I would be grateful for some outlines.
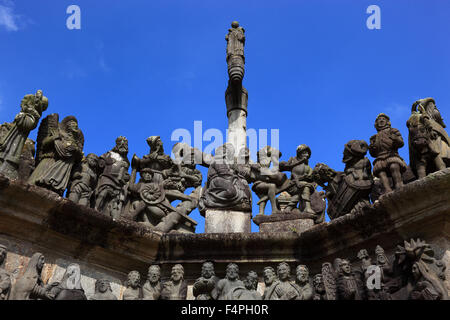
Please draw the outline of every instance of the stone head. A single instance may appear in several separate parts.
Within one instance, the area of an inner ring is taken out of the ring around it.
[[[301,283],[305,283],[309,281],[309,270],[306,265],[298,265],[296,269],[296,277],[297,281]]]
[[[151,170],[143,168],[140,172],[140,174],[142,181],[147,182],[151,182],[153,179],[153,172]]]
[[[300,160],[306,164],[311,156],[311,150],[308,145],[303,144],[298,146],[296,151],[297,157]]]
[[[322,274],[316,274],[313,279],[313,284],[316,292],[321,293],[322,293],[325,291],[325,287],[323,282],[323,278]]]
[[[391,126],[390,119],[386,114],[382,113],[380,113],[377,117],[375,121],[375,127],[377,131],[383,130],[383,129],[392,127]]]
[[[278,278],[282,281],[285,281],[289,280],[290,276],[290,265],[285,262],[283,262],[279,264],[277,268],[277,274]]]
[[[95,290],[96,294],[97,292],[101,293],[105,293],[108,291],[112,292],[111,286],[110,285],[110,281],[105,279],[100,279],[96,281],[95,286]]]
[[[232,263],[231,263],[227,265],[226,270],[226,278],[233,281],[238,279],[239,277],[239,268],[236,264]]]
[[[99,157],[96,155],[92,153],[91,153],[86,156],[86,161],[90,168],[96,168],[98,165]]]
[[[255,290],[257,289],[258,281],[258,276],[256,272],[252,271],[250,271],[247,275],[246,279],[244,280],[244,284],[247,290]]]
[[[214,276],[215,274],[213,262],[209,261],[205,262],[204,262],[202,266],[201,275],[202,277],[208,279]]]
[[[141,276],[140,278],[140,273],[137,271],[132,271],[128,274],[127,281],[127,287],[131,287],[134,289],[138,288],[140,286]]]
[[[128,141],[126,137],[122,136],[121,136],[117,138],[115,142],[116,142],[116,146],[114,147],[113,151],[117,152],[122,155],[127,155],[128,151]]]
[[[161,273],[160,268],[158,265],[151,265],[148,269],[147,279],[148,279],[150,283],[154,284],[159,282],[160,280]]]
[[[345,259],[341,259],[339,265],[340,270],[341,270],[344,275],[350,275],[352,271],[350,262],[349,261]]]
[[[180,264],[176,264],[176,265],[172,267],[171,274],[171,280],[175,282],[178,282],[182,280],[184,276],[184,269],[182,265]]]
[[[268,285],[272,284],[275,280],[276,278],[276,274],[274,268],[273,268],[269,266],[267,267],[265,267],[263,271],[263,275],[265,284]]]

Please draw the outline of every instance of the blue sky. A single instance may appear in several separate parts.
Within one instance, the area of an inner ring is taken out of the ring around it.
[[[171,134],[177,127],[193,131],[194,121],[202,121],[204,130],[211,128],[226,129],[227,123],[224,95],[228,78],[225,57],[225,36],[232,20],[238,20],[246,31],[246,70],[244,85],[249,93],[248,128],[280,130],[280,146],[284,161],[294,155],[297,145],[305,143],[312,148],[311,167],[322,161],[337,170],[343,170],[342,153],[344,144],[351,139],[368,139],[376,132],[373,123],[378,113],[385,112],[391,117],[392,126],[400,130],[407,145],[406,123],[413,102],[419,98],[434,97],[444,119],[450,124],[450,59],[449,25],[450,2],[442,0],[338,1],[328,0],[231,1],[57,0],[0,0],[0,122],[12,121],[24,95],[42,88],[50,103],[45,115],[56,112],[62,116],[75,115],[85,136],[85,153],[102,154],[112,148],[116,137],[123,134],[129,139],[130,157],[135,153],[140,157],[149,151],[144,139],[152,135],[161,135],[168,153],[172,147]],[[68,30],[66,26],[66,7],[76,3],[81,9],[81,30]],[[381,8],[381,30],[369,30],[366,26],[366,8],[373,3]],[[203,232],[204,218],[194,211],[191,216],[200,223],[196,231]],[[399,152],[408,163],[408,150],[405,146]],[[29,136],[35,139],[36,130]]]

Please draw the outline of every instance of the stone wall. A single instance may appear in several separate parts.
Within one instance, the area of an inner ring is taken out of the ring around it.
[[[305,264],[309,267],[311,276],[319,272],[323,262],[331,262],[338,257],[347,257],[357,266],[356,255],[360,249],[367,249],[372,256],[377,244],[381,245],[390,257],[398,244],[411,238],[420,238],[431,244],[438,258],[442,258],[447,266],[447,279],[450,279],[450,168],[409,184],[402,189],[382,196],[373,206],[365,208],[356,214],[342,216],[328,223],[316,225],[303,232],[266,233],[198,234],[173,233],[163,234],[137,223],[124,220],[114,221],[94,210],[77,205],[45,189],[0,177],[0,243],[8,247],[7,269],[14,277],[20,274],[34,251],[45,254],[46,262],[43,277],[46,283],[60,280],[67,265],[74,262],[80,264],[82,275],[82,283],[88,298],[94,293],[95,279],[103,278],[110,279],[113,293],[120,298],[124,289],[123,284],[129,271],[137,269],[145,280],[148,266],[153,263],[161,264],[163,281],[170,276],[170,268],[180,262],[185,268],[185,277],[189,283],[188,298],[192,298],[192,284],[200,274],[201,264],[207,259],[215,261],[216,276],[224,277],[226,264],[233,261],[239,265],[241,277],[252,269],[258,273],[261,281],[258,290],[263,293],[262,269],[269,265],[275,268],[280,261],[288,261],[293,270],[297,264]]]

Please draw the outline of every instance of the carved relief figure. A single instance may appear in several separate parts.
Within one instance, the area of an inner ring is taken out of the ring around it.
[[[143,287],[143,300],[158,300],[160,299],[161,291],[161,274],[160,267],[157,265],[151,265],[148,269],[147,281],[145,283]]]
[[[117,300],[117,298],[112,292],[110,281],[106,279],[98,279],[95,284],[95,291],[94,295],[89,299],[91,300]]]
[[[54,300],[87,300],[83,289],[81,285],[81,276],[80,265],[73,263],[68,266],[64,275],[61,281],[50,284],[51,289],[49,289],[48,295]]]
[[[40,253],[34,253],[25,269],[24,273],[16,279],[16,281],[12,287],[8,300],[19,300],[42,299],[51,299],[52,297],[48,295],[48,287],[44,285],[44,284],[41,278],[41,273],[44,266],[45,260],[44,255]]]
[[[169,281],[163,283],[161,293],[161,300],[186,300],[187,294],[187,283],[184,279],[184,269],[181,264],[177,264],[172,267],[171,273],[171,277]]]
[[[18,178],[18,169],[20,160],[25,142],[31,130],[35,129],[43,112],[48,108],[48,99],[43,94],[42,90],[38,90],[35,95],[29,94],[24,97],[21,102],[21,111],[16,116],[11,127],[8,131],[0,140],[0,172],[9,178],[14,180]]]
[[[0,245],[0,300],[7,300],[8,296],[11,286],[11,281],[10,274],[5,270],[4,265],[6,262],[7,254],[7,250],[6,246],[2,245]]]
[[[141,280],[140,273],[137,271],[131,271],[128,275],[126,283],[126,288],[123,294],[122,300],[140,300],[143,298],[143,294],[141,286]]]
[[[373,165],[373,175],[380,178],[383,186],[386,193],[392,191],[390,184],[389,177],[392,177],[395,189],[399,189],[403,186],[402,173],[406,171],[407,165],[397,152],[399,148],[403,147],[404,143],[399,129],[391,128],[390,118],[382,113],[377,116],[375,122],[375,126],[377,133],[370,138],[369,152],[371,156],[375,158]]]
[[[298,265],[296,269],[296,275],[295,288],[297,292],[295,299],[296,300],[311,300],[313,297],[313,289],[310,283],[309,274],[309,269],[305,266],[307,265]]]
[[[440,113],[435,104],[434,98],[427,98],[416,101],[412,106],[412,113],[407,122],[407,126],[409,130],[409,144],[410,166],[420,180],[430,173],[450,167],[450,138],[444,128],[446,128]]]
[[[273,291],[272,287],[276,285],[278,280],[275,271],[272,267],[268,266],[263,269],[263,275],[265,286],[264,294],[263,295],[262,299],[265,300],[269,300],[268,297],[268,293]]]
[[[227,42],[227,48],[226,50],[227,54],[226,58],[228,66],[228,71],[230,79],[234,81],[242,81],[244,74],[244,70],[245,58],[244,54],[245,36],[245,30],[241,27],[237,21],[232,21],[231,28],[225,38]]]
[[[39,128],[37,142],[38,155],[37,159],[38,165],[30,177],[28,183],[37,185],[46,188],[55,192],[62,196],[68,185],[73,166],[80,162],[83,154],[84,136],[82,132],[78,127],[78,122],[76,118],[72,116],[66,116],[60,124],[58,114],[52,114],[43,119]]]
[[[247,275],[246,279],[243,281],[244,285],[243,287],[241,286],[235,287],[229,291],[227,296],[227,300],[262,300],[262,296],[257,291],[258,280],[258,276],[256,272],[250,271]]]
[[[298,296],[298,292],[296,286],[290,282],[290,267],[287,263],[283,262],[278,265],[277,270],[278,281],[269,289],[265,295],[265,300],[290,300],[294,299]]]
[[[97,184],[99,158],[95,154],[91,153],[84,158],[74,171],[72,175],[72,179],[69,186],[68,192],[68,196],[69,200],[82,205],[90,207],[91,205],[92,196]]]
[[[360,279],[356,277],[352,269],[352,267],[349,261],[345,259],[336,259],[337,273],[336,285],[337,293],[337,300],[364,300],[364,289],[364,285]]]
[[[239,269],[237,265],[233,263],[229,263],[226,268],[226,277],[218,282],[216,287],[216,291],[213,295],[213,298],[217,300],[227,300],[229,296],[228,295],[230,291],[234,288],[239,287],[245,287],[243,282],[239,278]]]
[[[128,151],[128,142],[127,138],[121,136],[116,139],[116,146],[110,151],[104,154],[100,158],[99,163],[102,173],[99,178],[97,187],[95,193],[96,200],[95,205],[95,209],[113,218],[118,218],[122,209],[123,204],[125,200],[125,194],[124,187],[130,178],[128,171],[129,165],[129,161],[127,157]]]
[[[320,274],[316,274],[313,278],[313,282],[314,290],[313,300],[327,300],[327,296],[322,274],[318,273]]]
[[[216,292],[216,286],[219,280],[218,276],[215,276],[214,265],[212,261],[204,262],[202,266],[201,277],[196,280],[193,286],[193,294],[196,300],[211,300],[215,296],[217,296]]]
[[[20,160],[18,170],[18,179],[23,181],[27,181],[30,176],[31,175],[35,168],[35,142],[32,140],[28,138],[25,142],[20,158]]]

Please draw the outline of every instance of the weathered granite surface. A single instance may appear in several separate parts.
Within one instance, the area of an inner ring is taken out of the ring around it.
[[[261,271],[265,266],[275,267],[281,261],[286,261],[293,267],[299,263],[308,265],[311,275],[318,273],[323,262],[331,262],[338,257],[348,257],[356,263],[359,249],[375,250],[376,245],[382,245],[388,256],[392,255],[397,244],[402,244],[405,239],[420,238],[430,243],[438,259],[443,258],[449,271],[450,227],[450,169],[445,169],[406,185],[402,189],[383,195],[373,206],[364,208],[355,214],[347,214],[328,223],[318,224],[299,234],[291,232],[265,233],[195,234],[176,233],[162,234],[140,224],[124,220],[113,220],[96,211],[76,204],[42,188],[0,177],[0,243],[7,245],[9,251],[5,268],[14,275],[18,275],[34,251],[42,252],[46,257],[44,281],[57,280],[62,271],[70,262],[80,264],[87,297],[92,296],[95,279],[102,278],[110,279],[113,292],[120,300],[127,273],[131,270],[138,270],[144,276],[149,265],[154,262],[162,264],[162,280],[170,278],[170,268],[180,262],[185,268],[185,278],[188,282],[188,299],[192,298],[192,284],[199,275],[202,263],[207,259],[215,262],[216,275],[220,278],[224,277],[226,264],[233,261],[239,265],[241,277],[251,270]],[[261,282],[258,289],[262,291],[264,286]]]
[[[237,211],[229,210],[211,209],[207,209],[205,215],[205,233],[251,233],[251,213],[249,212]]]

